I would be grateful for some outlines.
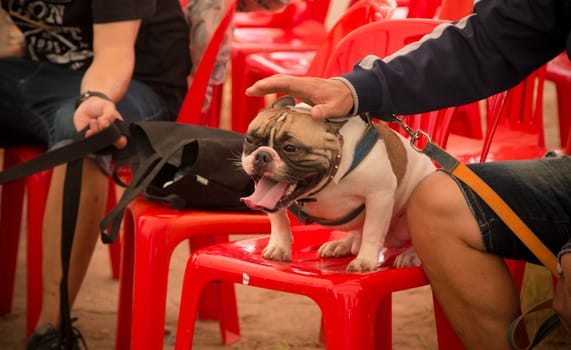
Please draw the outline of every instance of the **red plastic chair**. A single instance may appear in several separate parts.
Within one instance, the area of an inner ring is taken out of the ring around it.
[[[141,197],[134,200],[126,209],[123,230],[123,253],[117,327],[116,349],[148,349],[153,350],[162,349],[169,264],[172,253],[176,246],[185,240],[190,242],[191,251],[215,243],[227,241],[230,234],[254,234],[267,233],[270,229],[269,220],[265,214],[248,212],[223,212],[188,210],[178,211],[168,206],[153,202],[148,202]],[[209,125],[210,121],[202,119],[200,112],[202,102],[218,50],[222,41],[226,29],[231,22],[235,3],[233,3],[222,19],[205,52],[182,107],[177,122]],[[237,320],[237,312],[233,284],[217,284],[209,287],[201,302],[200,315],[202,319],[219,319],[222,325],[221,330],[223,344],[229,344],[238,340],[240,335]]]
[[[299,51],[316,50],[325,38],[327,32],[325,22],[330,5],[330,1],[320,0],[307,0],[294,3],[299,6],[297,22],[281,27],[238,27],[234,30],[231,53],[232,81],[232,120],[247,120],[255,115],[245,115],[247,104],[251,102],[245,99],[245,91],[248,86],[244,81],[245,63],[246,57],[253,53],[280,51]],[[232,125],[232,129],[241,132],[246,131]]]
[[[292,261],[288,263],[272,262],[261,257],[261,252],[267,243],[268,237],[248,239],[214,245],[195,251],[189,259],[185,274],[179,314],[176,343],[176,350],[191,348],[197,308],[202,289],[210,282],[236,283],[308,296],[316,302],[321,309],[323,318],[321,340],[325,339],[327,349],[392,349],[391,310],[392,293],[429,284],[421,268],[394,269],[389,267],[383,267],[374,272],[358,274],[345,272],[345,268],[352,258],[334,259],[322,259],[317,257],[317,249],[324,241],[341,238],[345,233],[324,228],[315,225],[304,227],[297,225],[293,228],[294,238]],[[405,121],[415,128],[421,128],[440,138],[444,138],[454,109],[450,109],[412,116]],[[463,349],[437,303],[435,305],[440,349]],[[391,266],[392,260],[401,250],[386,250],[385,254],[386,266]]]
[[[27,304],[26,335],[29,336],[33,331],[39,316],[42,300],[42,231],[43,219],[51,175],[51,171],[44,171],[11,183],[2,185],[2,201],[0,215],[0,280],[2,284],[0,291],[0,316],[11,312],[14,291],[15,275],[24,198],[26,194],[27,212],[27,219],[26,223],[27,233],[27,259],[26,263],[27,273]],[[43,153],[44,149],[38,146],[25,145],[8,147],[4,148],[4,161],[3,168],[7,168],[36,157]],[[112,277],[117,280],[119,276],[120,250],[120,243],[109,245]],[[110,187],[107,202],[107,209],[112,208],[116,203],[114,183],[110,177]]]
[[[497,94],[486,99],[486,110],[487,128],[483,142],[453,134],[449,136],[447,148],[461,160],[468,163],[485,161],[540,158],[544,156],[547,150],[545,146],[543,123],[543,100],[545,73],[545,67],[541,67],[516,86],[506,91]]]
[[[567,56],[567,52],[563,52],[547,64],[546,71],[546,79],[555,83],[557,94],[557,100],[559,121],[560,141],[562,147],[568,144],[569,140],[568,138],[571,125],[571,102],[569,98],[571,95],[571,62]]]
[[[391,293],[428,283],[421,268],[399,269],[385,269],[365,274],[346,273],[342,271],[350,259],[318,259],[314,251],[326,240],[340,233],[312,227],[302,229],[295,226],[294,254],[290,264],[272,262],[261,258],[260,252],[267,242],[267,237],[232,242],[206,248],[193,253],[188,261],[182,293],[176,344],[177,349],[189,349],[192,343],[196,307],[202,286],[211,281],[223,281],[243,284],[306,295],[316,301],[323,313],[327,349],[341,349],[352,348],[367,349],[372,348],[391,349]],[[381,56],[391,53],[404,45],[421,37],[440,22],[432,20],[406,20],[402,21],[382,21],[369,24],[355,30],[342,40],[325,72],[325,76],[336,75],[352,66],[354,59],[352,55],[363,56],[363,51]],[[441,144],[445,142],[455,107],[443,110],[407,117],[406,121],[411,127],[423,129],[433,136],[435,142]],[[438,340],[441,349],[463,349],[439,307],[435,301],[435,313]],[[523,277],[522,265],[507,263],[515,275]],[[375,38],[376,45],[371,45],[366,38]],[[378,40],[379,36],[386,39],[384,45]]]
[[[202,287],[211,281],[238,283],[306,295],[315,300],[322,310],[325,341],[328,349],[341,349],[352,348],[367,349],[375,347],[385,349],[391,349],[391,293],[428,284],[421,268],[403,269],[385,269],[365,274],[345,273],[344,268],[350,259],[320,259],[316,257],[316,249],[326,240],[339,233],[313,226],[306,228],[295,226],[296,236],[294,243],[294,253],[291,264],[274,263],[261,258],[260,249],[267,243],[267,237],[231,242],[205,248],[193,253],[188,262],[182,294],[176,343],[177,349],[186,349],[191,347],[197,305]],[[391,35],[382,35],[382,25],[393,21],[379,21],[361,27],[352,32],[340,42],[323,76],[335,75],[352,66],[355,61],[351,55],[363,56],[363,52],[384,55],[401,47],[406,43],[414,41],[433,29],[437,22],[410,21],[413,29],[406,26],[391,27]],[[447,124],[425,123],[430,119],[419,117],[409,119],[420,125],[442,131],[445,136]],[[374,38],[375,45],[371,45],[365,38]],[[449,117],[438,119],[444,123],[452,114],[442,114]],[[459,349],[449,341],[450,349]],[[379,37],[392,39],[384,43]],[[447,339],[455,339],[446,335]]]
[[[328,32],[326,38],[317,50],[299,51],[280,51],[257,53],[246,56],[244,78],[242,85],[249,86],[260,79],[276,74],[321,76],[327,61],[338,42],[347,34],[356,28],[367,23],[390,18],[396,6],[395,0],[360,0],[349,7],[346,11]],[[245,107],[239,115],[232,115],[232,126],[237,130],[246,131],[248,123],[248,119],[257,114],[259,110],[265,106],[264,97],[248,97],[244,95],[237,96],[233,95],[233,99],[246,99]]]
[[[327,240],[341,238],[345,233],[312,227],[295,229],[291,263],[283,263],[268,261],[261,257],[261,252],[267,243],[268,237],[241,240],[210,246],[195,252],[189,259],[185,274],[180,307],[176,343],[176,349],[191,349],[197,304],[203,287],[211,282],[220,281],[235,283],[308,296],[317,303],[322,311],[326,349],[391,349],[391,332],[387,332],[391,323],[391,294],[396,291],[419,287],[428,283],[421,268],[400,269],[382,268],[378,271],[367,273],[346,273],[345,269],[351,258],[335,259],[321,259],[317,257],[317,248]]]

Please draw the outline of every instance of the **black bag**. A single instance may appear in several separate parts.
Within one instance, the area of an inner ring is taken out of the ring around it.
[[[127,159],[122,160],[117,164],[116,169],[126,163],[131,169],[132,179],[118,203],[101,222],[102,238],[106,243],[114,241],[121,222],[123,211],[130,201],[142,192],[147,199],[168,203],[178,210],[189,208],[209,210],[221,210],[242,211],[250,210],[239,200],[253,191],[253,182],[240,166],[239,161],[242,150],[243,134],[216,128],[169,122],[155,121],[131,123],[128,134]],[[115,174],[116,182],[122,183]]]

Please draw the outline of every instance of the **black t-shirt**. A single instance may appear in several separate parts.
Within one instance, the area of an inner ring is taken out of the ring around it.
[[[187,88],[186,78],[190,71],[189,36],[188,26],[178,0],[2,0],[2,4],[23,33],[26,41],[26,54],[29,59],[36,61],[46,61],[76,70],[85,70],[91,63],[93,56],[93,24],[135,19],[143,19],[136,43],[136,57],[134,78],[146,83],[166,101],[172,120],[176,118]]]

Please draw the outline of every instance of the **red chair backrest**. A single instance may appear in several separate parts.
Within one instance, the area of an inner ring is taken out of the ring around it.
[[[360,27],[356,29],[341,40],[332,55],[322,76],[326,77],[330,77],[350,71],[354,64],[366,56],[372,54],[382,58],[392,54],[408,44],[417,41],[430,32],[438,25],[446,22],[432,19],[395,19],[391,20],[374,22]]]
[[[177,122],[193,124],[199,125],[203,125],[201,109],[203,105],[204,99],[209,82],[220,47],[225,36],[226,30],[231,24],[235,10],[236,0],[230,4],[211,39],[203,55],[183,102],[177,118]]]
[[[331,77],[351,71],[355,63],[366,56],[371,54],[383,58],[394,53],[408,44],[417,41],[430,32],[437,26],[447,22],[433,19],[395,19],[370,23],[355,30],[342,39],[332,54],[329,62],[322,77]],[[407,116],[405,123],[415,130],[421,129],[428,133],[434,142],[445,148],[450,124],[455,107],[453,107],[431,112]],[[390,125],[407,137],[408,135],[399,126]],[[419,146],[423,146],[426,140],[420,140]]]
[[[545,148],[545,138],[543,124],[543,97],[546,66],[542,66],[517,85],[511,89],[501,92],[486,99],[486,109],[487,131],[484,140],[484,144],[481,156],[481,161],[485,161],[497,130],[501,128],[514,131],[517,131],[536,136],[537,146],[541,148]]]
[[[369,23],[390,18],[396,6],[395,0],[358,0],[355,4],[351,5],[337,21],[329,31],[324,42],[320,46],[315,55],[308,69],[307,75],[314,76],[322,76],[328,62],[333,51],[341,40],[349,33],[357,28]]]

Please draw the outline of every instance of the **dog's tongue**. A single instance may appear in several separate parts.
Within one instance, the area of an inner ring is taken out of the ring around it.
[[[287,188],[287,184],[274,181],[266,177],[262,177],[257,183],[254,191],[250,196],[242,198],[241,199],[248,207],[254,210],[270,209],[274,209]]]

